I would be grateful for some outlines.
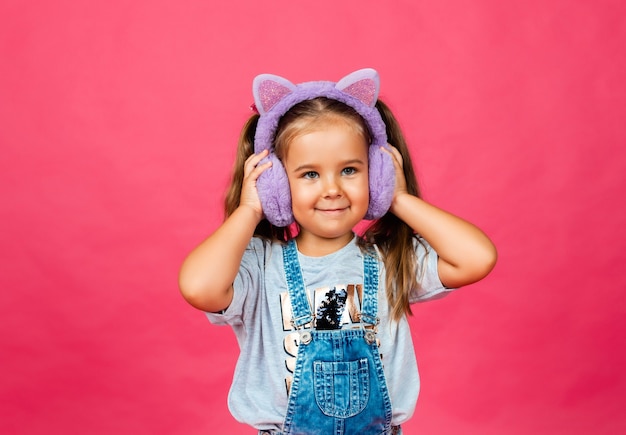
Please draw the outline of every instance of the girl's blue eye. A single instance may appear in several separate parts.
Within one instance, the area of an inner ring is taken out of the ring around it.
[[[344,175],[353,175],[357,172],[356,168],[350,167],[346,168],[344,168],[342,172],[343,172]]]
[[[308,171],[303,174],[303,177],[309,179],[317,178],[318,175],[317,172],[313,171]]]

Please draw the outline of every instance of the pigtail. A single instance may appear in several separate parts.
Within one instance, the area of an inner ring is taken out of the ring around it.
[[[406,314],[412,315],[410,306],[409,295],[411,289],[415,289],[419,284],[417,278],[417,258],[414,245],[416,239],[416,235],[410,226],[388,211],[382,218],[373,222],[371,226],[367,228],[363,235],[364,242],[376,244],[381,252],[386,272],[385,284],[387,297],[392,317],[397,320]],[[406,179],[408,193],[420,197],[420,191],[408,148],[399,124],[386,104],[379,100],[376,105],[386,126],[389,143],[399,151],[403,159],[404,174]]]
[[[239,207],[244,175],[244,166],[245,162],[253,153],[254,135],[258,121],[260,115],[256,114],[250,117],[242,129],[239,139],[234,163],[233,166],[231,183],[226,193],[224,205],[224,211],[226,219]]]

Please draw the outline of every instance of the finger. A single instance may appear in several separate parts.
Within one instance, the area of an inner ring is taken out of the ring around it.
[[[271,160],[265,161],[267,162],[257,164],[256,166],[249,166],[246,170],[244,175],[244,179],[250,179],[256,181],[263,172],[270,168],[273,164]]]
[[[267,150],[262,150],[261,152],[253,154],[248,157],[245,162],[246,165],[250,165],[250,164],[254,166],[261,160],[268,155],[269,151],[269,150],[265,149]]]
[[[264,150],[259,153],[253,154],[246,159],[244,166],[244,173],[248,175],[257,167],[260,161],[268,155],[269,151],[268,150]]]
[[[392,158],[394,165],[396,165],[400,167],[403,167],[403,159],[401,154],[398,149],[388,144],[388,147],[382,147],[381,145],[381,149],[388,153]]]
[[[402,155],[398,149],[390,144],[388,144],[389,148],[391,151],[391,152],[398,161],[398,162],[402,163],[403,161]]]
[[[255,180],[262,173],[270,167],[272,166],[272,161],[267,161],[261,164],[257,164],[253,169],[250,175],[255,177]]]

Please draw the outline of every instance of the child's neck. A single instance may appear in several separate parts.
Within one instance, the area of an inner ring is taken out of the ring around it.
[[[323,238],[312,234],[305,231],[301,231],[296,238],[298,250],[301,254],[312,257],[319,257],[331,254],[341,249],[351,242],[355,235],[352,231],[340,237],[334,238]]]

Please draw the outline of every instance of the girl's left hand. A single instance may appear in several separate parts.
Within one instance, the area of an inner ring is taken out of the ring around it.
[[[395,147],[388,143],[388,148],[382,147],[383,151],[387,153],[391,156],[394,167],[395,173],[395,183],[394,196],[392,202],[390,211],[393,213],[394,204],[398,197],[408,193],[407,191],[406,180],[404,173],[403,166],[403,159],[401,154]]]

